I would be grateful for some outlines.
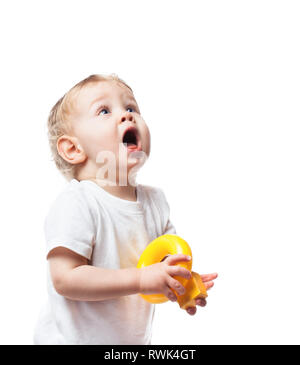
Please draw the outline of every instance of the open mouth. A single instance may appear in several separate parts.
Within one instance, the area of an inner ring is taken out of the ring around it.
[[[138,133],[136,128],[132,127],[126,130],[123,136],[122,142],[127,148],[132,149],[137,149],[139,146],[139,138]]]

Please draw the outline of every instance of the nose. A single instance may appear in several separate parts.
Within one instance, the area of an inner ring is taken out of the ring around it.
[[[131,114],[133,113],[127,112],[121,117],[121,123],[127,121],[129,121],[135,123],[135,120],[133,115]]]

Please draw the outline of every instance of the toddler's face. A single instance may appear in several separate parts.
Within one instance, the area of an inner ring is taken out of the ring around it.
[[[135,164],[128,159],[128,155],[134,151],[143,151],[148,157],[150,152],[150,135],[148,127],[140,114],[139,108],[132,92],[124,85],[116,81],[101,81],[90,85],[80,91],[76,100],[76,116],[72,123],[73,131],[89,160],[89,163],[95,164],[95,168],[97,168],[97,155],[99,163],[99,153],[106,151],[112,152],[115,156],[118,169],[120,150],[127,158],[127,164],[129,168]]]

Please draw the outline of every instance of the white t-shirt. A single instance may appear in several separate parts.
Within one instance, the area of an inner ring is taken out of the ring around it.
[[[169,218],[169,206],[161,189],[143,185],[137,185],[137,202],[121,199],[108,193],[94,182],[87,180],[78,181],[73,178],[52,205],[45,221],[46,253],[59,246],[65,247],[87,258],[92,266],[110,269],[118,269],[136,267],[139,257],[147,245],[158,236],[169,233],[176,234],[175,230]],[[120,297],[112,300],[96,301],[76,301],[68,299],[58,294],[53,286],[48,266],[47,275],[48,301],[40,314],[34,337],[34,344],[150,344],[152,323],[154,312],[154,305],[143,300],[138,294]]]

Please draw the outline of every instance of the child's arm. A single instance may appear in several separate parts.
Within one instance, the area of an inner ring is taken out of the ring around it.
[[[69,299],[83,301],[100,301],[138,293],[146,294],[161,293],[165,295],[172,301],[176,301],[177,299],[171,288],[175,290],[179,295],[183,295],[185,288],[172,276],[180,276],[189,279],[191,278],[191,274],[188,270],[176,265],[176,263],[191,260],[187,255],[172,255],[162,262],[140,269],[135,268],[121,269],[107,269],[96,267],[89,265],[87,259],[64,247],[57,247],[50,252],[48,256],[51,276],[55,290],[61,295]]]

